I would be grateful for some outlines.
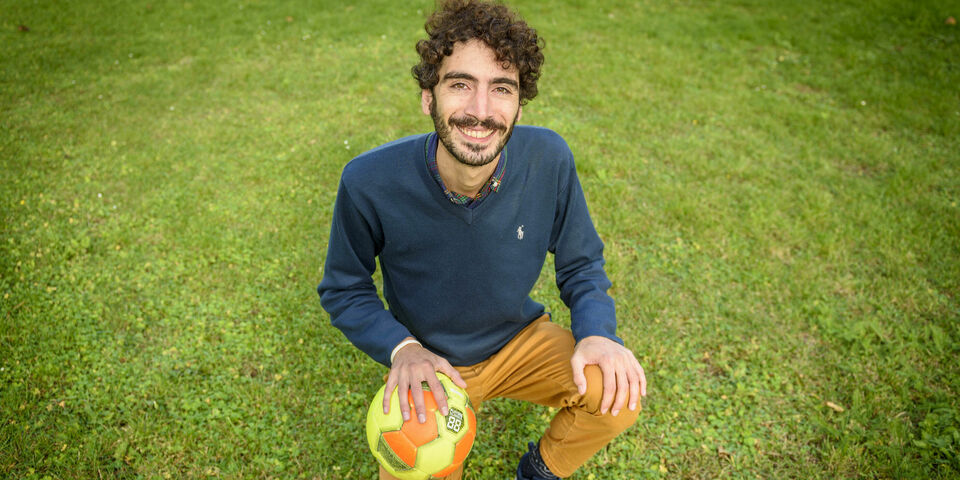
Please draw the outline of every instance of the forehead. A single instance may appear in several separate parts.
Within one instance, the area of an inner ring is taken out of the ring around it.
[[[438,73],[441,81],[445,73],[453,71],[471,74],[477,78],[493,78],[502,77],[518,79],[518,70],[513,65],[497,60],[494,50],[481,41],[474,39],[469,41],[455,43],[451,54],[443,59]]]

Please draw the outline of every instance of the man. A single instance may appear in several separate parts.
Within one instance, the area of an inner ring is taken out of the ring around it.
[[[427,39],[416,44],[422,61],[412,69],[421,87],[421,110],[433,119],[436,132],[399,139],[358,156],[344,168],[336,200],[324,276],[318,291],[334,325],[357,347],[390,369],[383,406],[388,411],[390,394],[396,386],[401,399],[411,392],[415,406],[399,403],[404,420],[414,414],[424,422],[423,383],[427,384],[443,414],[447,400],[435,372],[442,372],[467,391],[475,407],[487,399],[504,397],[534,402],[560,409],[539,441],[530,443],[517,468],[517,479],[540,480],[569,476],[609,441],[635,422],[646,386],[643,369],[615,333],[614,303],[605,291],[611,286],[603,268],[603,245],[592,224],[569,148],[556,133],[541,128],[516,126],[524,104],[535,96],[543,58],[538,34],[506,7],[474,0],[457,0],[444,3],[426,22]],[[542,305],[529,298],[548,252],[555,254],[556,278],[562,300],[571,310],[571,331],[552,324]],[[372,279],[378,256],[382,273],[386,311]],[[381,467],[381,478],[392,478]],[[462,470],[447,478],[460,479]]]

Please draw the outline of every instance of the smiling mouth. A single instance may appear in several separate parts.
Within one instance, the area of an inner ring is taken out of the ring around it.
[[[469,130],[459,127],[456,128],[466,136],[476,139],[482,140],[488,138],[493,134],[495,130],[484,129],[482,130]]]

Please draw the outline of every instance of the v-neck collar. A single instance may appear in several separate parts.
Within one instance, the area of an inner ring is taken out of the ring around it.
[[[505,147],[500,153],[495,170],[480,189],[476,197],[470,197],[450,190],[443,181],[440,175],[436,157],[439,143],[438,135],[434,132],[430,134],[425,145],[425,158],[428,169],[431,175],[444,194],[452,203],[471,209],[478,207],[490,196],[498,191],[502,183],[507,161],[507,152]]]
[[[424,161],[415,161],[418,170],[426,188],[430,191],[430,195],[440,204],[443,209],[471,225],[486,210],[497,201],[497,195],[490,194],[477,205],[471,208],[456,204],[447,197],[430,170],[428,163],[429,154],[431,143],[436,148],[437,137],[435,132],[423,136]],[[504,160],[505,155],[501,155],[501,160],[494,174],[490,179],[496,178],[498,183],[495,192],[502,193],[504,177],[509,177],[507,170],[513,171],[513,162],[509,164]],[[506,145],[502,153],[507,151]]]

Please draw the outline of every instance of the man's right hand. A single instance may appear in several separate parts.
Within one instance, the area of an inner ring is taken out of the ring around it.
[[[462,388],[466,388],[466,384],[457,370],[452,367],[448,361],[416,343],[412,343],[401,348],[395,355],[387,381],[383,401],[383,410],[385,414],[389,413],[390,405],[390,397],[395,387],[398,391],[400,408],[404,421],[410,420],[410,407],[407,399],[409,391],[412,395],[414,406],[420,424],[426,422],[426,410],[424,404],[422,382],[427,382],[438,407],[445,417],[448,413],[447,398],[443,387],[436,375],[436,372],[444,373],[456,384]]]

